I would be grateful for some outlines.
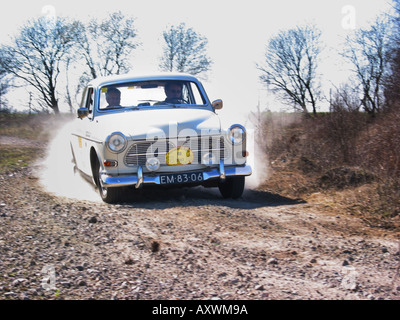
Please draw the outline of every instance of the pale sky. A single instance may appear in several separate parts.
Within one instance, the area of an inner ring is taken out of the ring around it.
[[[132,62],[134,72],[143,73],[158,71],[158,59],[161,53],[161,41],[162,32],[169,25],[176,25],[182,22],[207,38],[209,42],[208,53],[214,63],[208,81],[203,81],[211,101],[218,98],[224,99],[224,108],[220,113],[241,117],[245,111],[254,110],[259,102],[262,109],[268,108],[275,109],[269,93],[258,82],[259,71],[254,66],[262,61],[268,39],[281,29],[293,27],[299,24],[314,23],[321,29],[328,52],[332,52],[351,30],[346,27],[345,19],[347,11],[343,11],[347,5],[354,10],[355,28],[363,27],[374,19],[380,12],[388,11],[390,0],[249,0],[245,1],[227,0],[156,0],[150,1],[124,0],[100,1],[54,0],[13,1],[0,11],[0,42],[4,43],[29,19],[45,15],[54,15],[74,18],[84,21],[89,17],[104,18],[108,13],[120,10],[126,15],[136,17],[136,26],[142,46],[135,52]],[[324,78],[334,82],[342,76],[337,65],[332,64],[331,58],[324,62]]]

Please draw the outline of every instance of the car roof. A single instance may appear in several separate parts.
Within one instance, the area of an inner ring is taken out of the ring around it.
[[[161,80],[170,80],[193,81],[198,81],[198,79],[191,75],[182,73],[158,73],[156,74],[148,74],[144,75],[132,74],[117,75],[97,78],[89,82],[88,86],[98,87],[102,86],[128,82],[133,81]]]

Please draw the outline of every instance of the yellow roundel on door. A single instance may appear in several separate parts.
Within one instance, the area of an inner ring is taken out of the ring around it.
[[[193,152],[188,148],[186,147],[177,147],[173,149],[172,149],[167,153],[166,158],[166,163],[169,165],[186,165],[192,163],[194,158]]]

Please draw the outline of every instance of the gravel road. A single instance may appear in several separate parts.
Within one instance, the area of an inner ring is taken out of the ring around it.
[[[246,190],[242,198],[234,201],[222,199],[216,191],[201,188],[165,190],[150,189],[133,192],[126,202],[116,205],[109,205],[96,200],[85,200],[59,196],[46,191],[39,176],[40,164],[0,174],[0,299],[27,299],[31,300],[54,299],[128,299],[249,300],[306,299],[321,300],[354,299],[371,300],[400,298],[399,259],[398,232],[376,228],[356,217],[340,212],[335,212],[321,203],[293,200],[261,190]]]

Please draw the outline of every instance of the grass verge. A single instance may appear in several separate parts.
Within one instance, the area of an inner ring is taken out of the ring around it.
[[[23,167],[27,167],[31,162],[37,160],[38,153],[36,148],[20,147],[0,146],[0,173],[10,172]]]

